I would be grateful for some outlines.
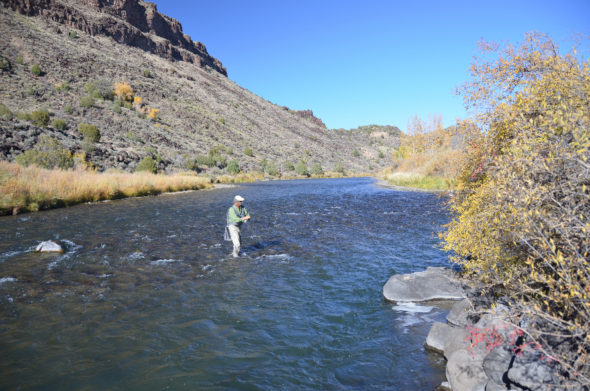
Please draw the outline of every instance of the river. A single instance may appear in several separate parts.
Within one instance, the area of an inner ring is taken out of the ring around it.
[[[433,193],[392,190],[380,187],[367,178],[259,182],[236,187],[121,200],[0,218],[0,389],[39,390],[61,389],[100,390],[433,390],[444,378],[444,360],[422,347],[431,323],[444,320],[446,310],[422,306],[396,306],[383,300],[382,287],[391,275],[422,270],[429,266],[448,266],[448,256],[438,249],[436,233],[450,219],[442,198]],[[244,257],[230,258],[231,242],[223,242],[224,215],[235,194],[242,195],[253,219],[243,227]],[[51,239],[65,245],[65,254],[42,254],[32,251],[39,242]]]

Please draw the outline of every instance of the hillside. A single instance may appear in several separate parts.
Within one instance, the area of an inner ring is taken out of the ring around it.
[[[309,110],[297,111],[269,102],[234,83],[220,61],[210,56],[204,45],[185,35],[177,21],[159,13],[154,4],[135,0],[30,0],[0,0],[0,109],[0,159],[12,161],[24,151],[33,148],[42,133],[50,135],[74,154],[86,153],[86,159],[101,170],[113,168],[132,172],[143,157],[151,156],[158,161],[158,170],[170,172],[190,168],[222,173],[224,161],[236,160],[243,171],[261,170],[261,161],[272,162],[280,172],[287,173],[302,159],[309,167],[318,162],[325,171],[344,169],[347,173],[375,172],[390,165],[392,152],[399,143],[399,132],[391,131],[392,127],[369,127],[350,131],[330,130]],[[100,133],[99,141],[88,146],[77,128],[82,123],[96,126]],[[127,102],[112,95],[116,83],[128,83],[134,94]],[[50,113],[48,125],[34,121],[30,116],[36,109]],[[209,153],[220,158],[213,168],[205,167],[202,161]]]

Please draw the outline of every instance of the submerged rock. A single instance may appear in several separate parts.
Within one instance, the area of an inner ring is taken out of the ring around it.
[[[410,274],[396,275],[392,276],[387,282],[383,288],[383,295],[388,300],[396,302],[419,302],[433,300],[462,300],[465,296],[464,291],[452,271],[448,269],[440,267],[429,267],[424,271]]]
[[[50,241],[45,241],[41,243],[36,247],[35,251],[38,252],[54,252],[63,253],[64,251],[62,247],[58,244],[56,242]]]

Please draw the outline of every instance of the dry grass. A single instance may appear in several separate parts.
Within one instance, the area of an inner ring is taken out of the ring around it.
[[[8,214],[67,206],[85,202],[115,199],[129,197],[158,194],[166,192],[200,189],[211,187],[211,180],[207,178],[181,174],[169,175],[159,175],[147,173],[123,173],[115,172],[99,173],[92,171],[77,171],[50,170],[34,167],[23,167],[16,164],[3,161],[0,164],[0,214]]]
[[[391,184],[396,186],[434,190],[451,190],[456,187],[457,179],[461,160],[463,156],[463,152],[459,150],[445,149],[433,150],[423,153],[396,160],[391,168],[382,171],[380,176],[387,180]]]
[[[432,176],[416,173],[395,172],[395,173],[390,174],[385,177],[389,184],[402,187],[432,190],[450,190],[454,188],[455,184],[454,180],[439,176]]]

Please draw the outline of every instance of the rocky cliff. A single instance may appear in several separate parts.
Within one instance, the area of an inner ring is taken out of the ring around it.
[[[153,53],[170,60],[179,60],[191,62],[203,67],[208,66],[222,74],[227,75],[226,69],[222,66],[221,62],[208,54],[205,45],[199,42],[193,42],[189,36],[183,33],[181,24],[176,20],[159,13],[154,3],[132,0],[0,0],[3,5],[27,16],[40,16],[64,26],[77,29],[91,35],[101,35],[112,37],[116,42],[132,46]]]
[[[195,169],[221,173],[226,172],[225,163],[235,160],[243,171],[268,169],[289,174],[300,161],[311,167],[354,173],[376,172],[391,164],[392,151],[399,143],[399,134],[382,127],[331,131],[309,110],[297,111],[271,103],[241,87],[229,79],[221,63],[207,54],[205,47],[183,34],[179,23],[158,13],[154,5],[135,0],[0,0],[0,159],[12,161],[19,155],[35,146],[42,135],[50,135],[73,154],[85,154],[87,160],[101,170],[114,169],[133,171],[141,159],[149,155],[156,160],[160,171]],[[90,145],[78,129],[84,124],[96,126],[101,139]],[[126,101],[113,97],[114,85],[126,84],[133,92]],[[34,112],[48,112],[48,121],[34,121]]]

